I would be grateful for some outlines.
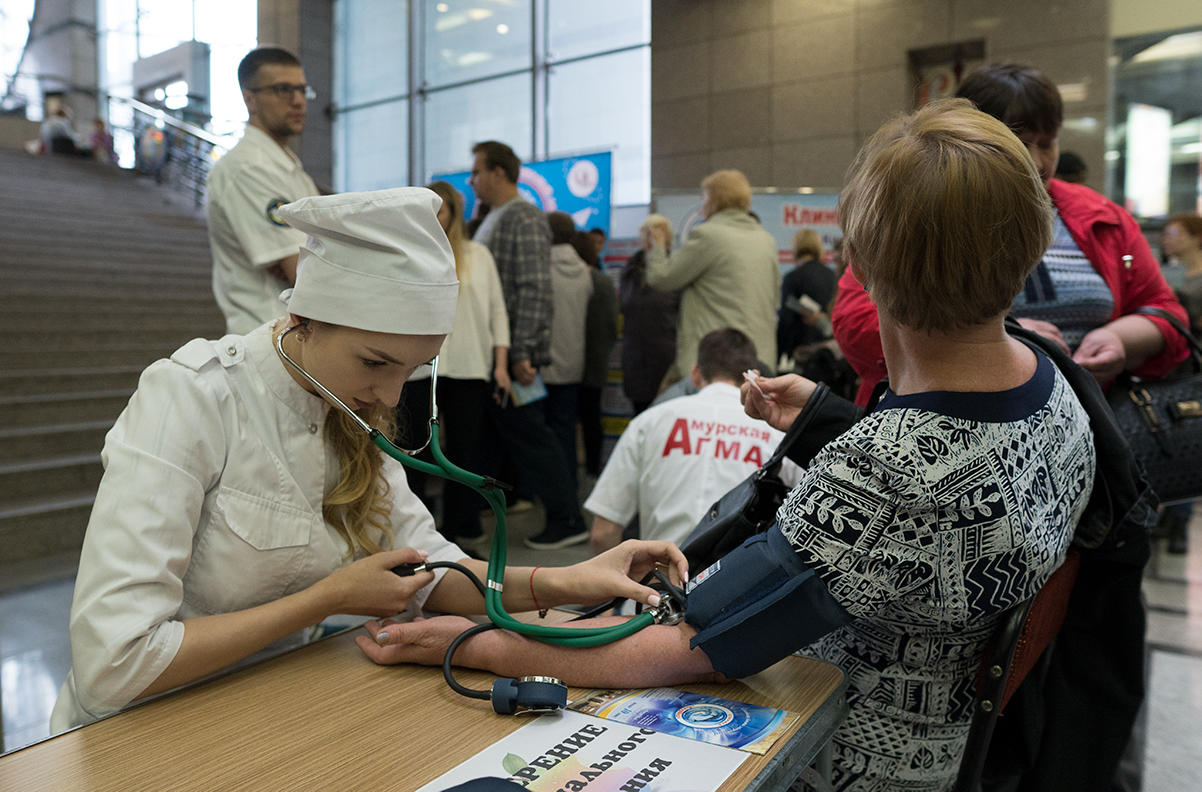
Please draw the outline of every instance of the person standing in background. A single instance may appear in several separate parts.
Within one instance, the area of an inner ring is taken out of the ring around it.
[[[833,271],[822,262],[823,249],[821,239],[814,229],[801,229],[794,237],[792,246],[796,267],[784,276],[781,286],[781,301],[778,318],[777,343],[780,356],[790,356],[797,347],[820,342],[830,337],[829,312],[834,298],[837,282]]]
[[[490,209],[474,233],[474,240],[488,247],[496,263],[510,323],[509,373],[513,381],[524,386],[534,385],[539,368],[551,363],[552,288],[551,283],[551,231],[543,212],[519,196],[517,185],[521,164],[511,147],[493,140],[476,144],[470,183],[480,201]],[[560,445],[547,420],[544,398],[519,405],[490,403],[484,448],[504,449],[513,459],[526,486],[533,490],[547,510],[545,531],[523,541],[531,549],[555,549],[588,541],[588,534]]]
[[[464,197],[446,181],[436,181],[426,186],[443,200],[436,217],[447,235],[454,257],[459,289],[454,325],[439,351],[437,397],[445,454],[453,463],[470,470],[478,469],[483,426],[490,397],[498,400],[510,385],[508,370],[509,323],[496,266],[487,248],[465,237],[463,218]],[[479,495],[461,484],[448,480],[444,481],[442,519],[438,530],[446,538],[483,557],[487,555],[489,538],[483,534],[477,513],[487,505]],[[425,416],[430,415],[428,372],[422,377],[414,376],[403,390],[398,416],[399,436],[403,448],[418,447],[426,437]],[[426,475],[406,466],[405,471],[411,490],[424,500]],[[420,457],[428,460],[433,457],[427,449]]]
[[[623,318],[621,355],[624,393],[632,403],[635,416],[644,411],[658,395],[659,387],[675,356],[680,293],[676,291],[661,291],[648,285],[646,277],[646,253],[654,244],[652,229],[659,228],[657,234],[671,254],[673,231],[669,220],[662,215],[652,214],[645,219],[639,229],[640,249],[631,256],[624,266],[620,277],[619,300]]]
[[[588,266],[593,286],[592,296],[588,302],[585,332],[585,364],[579,392],[578,412],[585,452],[585,471],[592,476],[599,476],[601,468],[600,461],[603,432],[601,417],[601,405],[602,393],[608,379],[610,357],[618,335],[618,301],[614,281],[604,272],[596,245],[598,228],[587,232],[577,231],[573,238],[573,245]]]
[[[282,48],[262,47],[248,53],[239,64],[238,78],[249,117],[243,139],[214,165],[208,177],[208,230],[213,259],[213,288],[215,298],[226,319],[228,333],[244,334],[284,313],[279,293],[295,284],[299,249],[305,245],[307,235],[288,226],[277,213],[279,206],[320,193],[288,142],[303,132],[308,101],[316,97],[296,56]]]
[[[551,363],[541,370],[547,391],[546,406],[547,422],[557,439],[566,460],[573,493],[578,490],[577,424],[579,389],[585,366],[585,339],[587,310],[594,288],[588,267],[573,242],[578,232],[571,216],[563,212],[549,212],[546,217],[552,230],[551,271],[554,310],[551,333]],[[584,235],[584,251],[591,254],[592,242]]]
[[[704,223],[693,228],[684,244],[670,256],[662,229],[652,228],[655,243],[647,254],[647,282],[657,290],[682,290],[675,370],[669,374],[674,383],[690,373],[700,339],[710,331],[732,327],[745,333],[755,344],[758,358],[771,364],[776,362],[776,312],[780,291],[780,277],[776,241],[749,214],[752,190],[744,174],[734,169],[715,172],[702,181]]]
[[[1189,325],[1195,334],[1202,332],[1202,217],[1195,215],[1180,215],[1170,218],[1164,229],[1162,243],[1165,253],[1177,260],[1185,269],[1183,283],[1175,291],[1189,317]],[[1188,529],[1195,505],[1191,502],[1166,507],[1160,518],[1160,527],[1167,537],[1167,550],[1170,554],[1183,555],[1188,552]]]

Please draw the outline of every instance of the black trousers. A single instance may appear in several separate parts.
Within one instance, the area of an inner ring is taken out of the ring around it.
[[[491,400],[492,384],[483,380],[459,379],[440,377],[436,386],[444,453],[448,460],[469,471],[478,472],[483,461],[480,452],[487,406]],[[443,509],[440,532],[449,539],[480,536],[481,530],[478,513],[489,505],[480,495],[464,485],[447,480],[444,484]],[[410,448],[420,444],[426,436],[426,426],[430,410],[428,381],[416,381],[405,385],[398,416],[402,446]],[[427,475],[405,467],[410,488],[424,500]],[[428,448],[418,457],[427,461],[434,461]]]
[[[601,467],[600,463],[603,432],[601,413],[602,388],[580,385],[578,397],[578,413],[581,426],[585,452],[585,469],[590,475],[599,476]]]

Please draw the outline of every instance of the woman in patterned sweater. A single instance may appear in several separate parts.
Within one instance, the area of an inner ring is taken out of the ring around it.
[[[634,687],[747,676],[799,649],[838,665],[848,677],[849,718],[834,737],[836,790],[943,790],[953,782],[968,731],[975,674],[986,641],[1007,608],[1031,597],[1061,563],[1092,487],[1095,470],[1093,439],[1084,410],[1059,370],[1043,354],[1007,334],[1002,323],[1010,304],[1052,238],[1051,204],[1024,145],[1000,122],[961,100],[936,103],[887,125],[865,144],[839,201],[846,256],[880,309],[882,339],[892,378],[878,407],[820,450],[778,514],[778,526],[744,544],[694,579],[684,625],[651,627],[622,642],[584,651],[542,646],[501,630],[484,633],[461,646],[456,661],[502,674],[550,674],[577,685]],[[469,623],[446,616],[417,624],[389,626],[359,644],[376,662],[438,662],[447,643]],[[745,409],[780,429],[790,428],[817,387],[810,381],[793,375],[757,381],[762,391],[743,386]]]

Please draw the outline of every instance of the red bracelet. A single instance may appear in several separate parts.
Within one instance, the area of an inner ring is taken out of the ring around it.
[[[534,602],[535,608],[538,611],[540,619],[545,619],[548,612],[548,609],[540,607],[535,595],[533,582],[535,573],[543,567],[540,565],[533,568],[532,570],[529,583],[531,595]]]

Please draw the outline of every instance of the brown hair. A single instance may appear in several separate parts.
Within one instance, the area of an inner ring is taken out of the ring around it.
[[[487,169],[502,168],[509,182],[517,184],[520,172],[521,161],[510,146],[496,141],[484,141],[475,145],[472,150],[472,154],[483,153],[484,157],[484,163]]]
[[[576,224],[570,214],[560,211],[553,211],[545,213],[552,235],[552,244],[554,245],[570,243],[577,232]]]
[[[265,65],[301,66],[300,60],[292,53],[282,48],[273,46],[263,46],[250,51],[240,62],[237,73],[240,88],[244,90],[250,90],[260,68]]]
[[[699,341],[697,355],[697,365],[703,378],[708,382],[723,381],[741,383],[743,372],[756,368],[760,365],[757,358],[755,345],[747,335],[734,328],[725,328],[708,333]]]
[[[944,332],[986,321],[1005,312],[1052,240],[1052,207],[1037,170],[1024,146],[1001,122],[973,108],[965,99],[935,102],[911,115],[896,119],[874,134],[857,156],[839,201],[839,218],[850,263],[856,267],[882,314],[914,330]]]
[[[804,254],[820,260],[823,253],[822,241],[819,235],[814,229],[802,229],[797,232],[793,239],[792,246],[794,259],[800,259]]]
[[[972,72],[957,89],[956,97],[970,100],[981,111],[1003,122],[1018,136],[1026,132],[1057,135],[1063,123],[1063,103],[1058,87],[1040,71],[1029,65],[1012,62],[1001,62],[980,67]]]
[[[428,184],[427,188],[439,195],[450,214],[450,220],[446,231],[454,256],[457,279],[462,283],[470,279],[470,273],[465,265],[465,249],[467,242],[464,226],[464,200],[462,194],[448,182],[439,180]]]
[[[720,170],[708,176],[701,182],[701,186],[715,212],[727,209],[739,209],[743,211],[749,211],[751,204],[752,197],[750,184],[745,175],[737,170]]]
[[[1166,229],[1171,225],[1175,224],[1180,226],[1188,235],[1202,244],[1202,217],[1190,214],[1184,214],[1171,217],[1165,224]]]

